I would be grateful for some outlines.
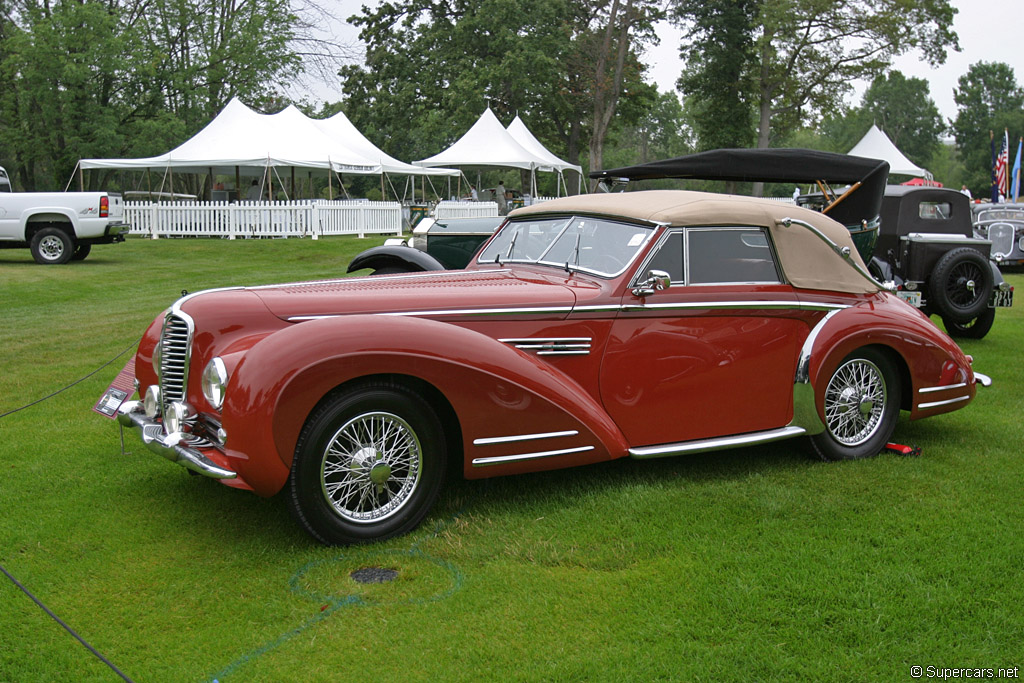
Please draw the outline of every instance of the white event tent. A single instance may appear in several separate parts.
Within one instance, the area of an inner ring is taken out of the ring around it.
[[[434,156],[413,162],[416,166],[429,167],[462,167],[481,168],[485,167],[514,168],[531,171],[531,193],[536,197],[536,170],[560,171],[559,165],[570,168],[580,169],[564,163],[549,152],[542,156],[528,148],[502,125],[489,106],[472,127],[458,140],[445,150]],[[542,145],[526,131],[536,144],[543,149]]]
[[[185,143],[165,154],[146,158],[124,159],[82,159],[80,169],[158,170],[170,174],[176,172],[266,176],[270,180],[271,169],[283,167],[311,169],[361,175],[400,174],[459,176],[459,171],[452,169],[425,169],[401,162],[385,154],[371,143],[341,114],[324,121],[314,121],[292,105],[272,116],[256,112],[234,97],[209,124]]]
[[[932,179],[932,173],[918,166],[908,159],[895,145],[876,125],[873,124],[865,136],[847,153],[850,155],[883,160],[888,162],[890,166],[890,174],[905,175]]]
[[[578,175],[580,185],[582,176],[582,168],[578,165],[574,165],[562,160],[549,151],[532,133],[526,126],[518,114],[506,130],[522,147],[547,163],[547,166],[540,166],[537,170],[558,172],[563,186],[568,194],[564,181],[563,171],[568,170],[575,171]]]

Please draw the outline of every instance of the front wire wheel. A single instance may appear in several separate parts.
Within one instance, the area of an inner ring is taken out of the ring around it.
[[[296,520],[314,537],[326,544],[345,544],[379,540],[408,532],[420,523],[436,499],[443,481],[446,458],[443,430],[435,414],[421,397],[404,387],[387,383],[374,383],[351,388],[328,396],[310,416],[298,440],[289,483],[289,507]]]
[[[900,401],[899,377],[891,360],[885,355],[873,349],[861,349],[843,360],[833,374],[825,388],[823,400],[825,431],[811,437],[811,443],[818,456],[827,461],[856,459],[877,455],[889,440],[898,420]]]

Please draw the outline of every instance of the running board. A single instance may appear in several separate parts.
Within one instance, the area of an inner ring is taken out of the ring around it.
[[[645,459],[719,450],[771,442],[806,434],[804,427],[788,426],[783,428],[731,436],[646,447],[630,448],[628,452],[631,457],[637,459]]]

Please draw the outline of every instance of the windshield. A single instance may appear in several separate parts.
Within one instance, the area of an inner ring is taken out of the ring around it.
[[[612,221],[606,218],[575,217],[511,220],[488,245],[478,258],[478,263],[534,263],[585,271],[606,276],[614,276],[622,272],[647,241],[653,233],[653,228]]]

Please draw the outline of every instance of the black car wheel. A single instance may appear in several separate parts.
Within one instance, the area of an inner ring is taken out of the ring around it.
[[[983,338],[990,330],[993,324],[995,317],[995,308],[989,306],[977,317],[964,323],[959,323],[953,320],[943,317],[943,322],[947,332],[950,336],[956,338],[979,339]]]
[[[74,242],[70,235],[61,229],[53,227],[46,227],[37,231],[32,237],[30,243],[30,250],[35,261],[40,264],[47,265],[57,265],[66,263],[71,259],[74,252]]]
[[[988,305],[994,286],[992,271],[987,259],[980,253],[972,248],[962,247],[947,252],[938,260],[929,280],[929,304],[942,318],[961,323],[967,323],[982,314]]]
[[[299,438],[289,481],[289,505],[293,515],[311,535],[326,544],[346,544],[378,540],[408,532],[420,523],[436,499],[444,479],[445,443],[442,427],[435,414],[424,400],[406,388],[388,383],[373,383],[350,388],[328,397],[310,416]]]
[[[900,395],[899,376],[892,361],[885,354],[873,349],[860,349],[843,360],[833,374],[824,391],[824,413],[826,429],[821,433],[811,437],[812,446],[819,457],[825,461],[850,460],[878,455],[889,440],[894,429],[899,415]]]

